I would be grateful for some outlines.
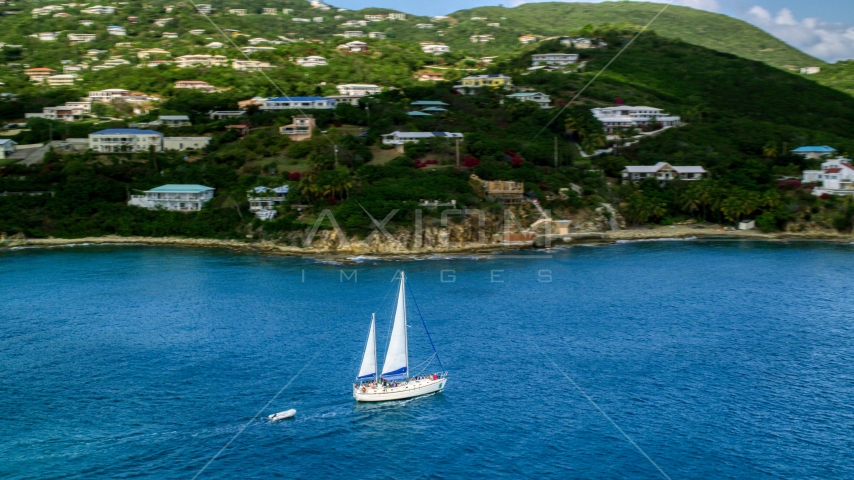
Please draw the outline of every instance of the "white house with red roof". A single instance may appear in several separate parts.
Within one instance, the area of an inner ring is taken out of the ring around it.
[[[807,170],[803,171],[803,183],[812,183],[821,182],[821,187],[815,187],[812,192],[813,195],[820,196],[824,194],[837,195],[854,195],[854,166],[851,165],[851,160],[843,157],[827,160],[821,164],[821,170]]]

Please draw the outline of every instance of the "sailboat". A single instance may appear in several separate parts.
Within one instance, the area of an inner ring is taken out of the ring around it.
[[[424,325],[436,358],[442,371],[425,375],[418,374],[411,377],[409,368],[406,299],[406,277],[401,271],[392,329],[382,371],[378,373],[376,338],[376,321],[373,315],[361,365],[354,386],[353,395],[356,400],[362,402],[376,402],[405,399],[442,391],[447,382],[447,377],[429,333]]]

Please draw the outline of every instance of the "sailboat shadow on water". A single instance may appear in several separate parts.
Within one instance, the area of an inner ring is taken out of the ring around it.
[[[361,365],[356,381],[353,385],[353,397],[360,402],[381,402],[406,399],[441,392],[447,384],[447,375],[427,329],[423,317],[421,319],[435,357],[442,371],[425,375],[410,376],[408,345],[406,301],[406,278],[404,272],[399,271],[400,278],[391,334],[381,374],[378,368],[376,341],[376,321],[373,315]]]

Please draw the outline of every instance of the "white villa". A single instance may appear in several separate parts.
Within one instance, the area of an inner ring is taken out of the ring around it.
[[[43,118],[51,120],[64,121],[69,122],[79,120],[85,115],[91,112],[91,102],[66,102],[64,106],[48,107],[44,107],[41,113],[29,113],[25,114],[25,118]]]
[[[300,66],[307,67],[324,66],[328,65],[327,59],[323,57],[319,56],[309,56],[307,57],[301,57],[295,59],[295,63]]]
[[[262,8],[262,14],[265,15],[277,15],[278,13],[278,9],[276,8]]]
[[[109,15],[115,13],[116,7],[108,6],[103,6],[98,5],[86,8],[80,11],[81,13],[99,15]]]
[[[603,125],[606,132],[610,133],[618,129],[635,128],[660,123],[665,127],[680,126],[681,120],[679,116],[674,116],[664,113],[662,109],[645,106],[614,106],[616,107],[595,108],[591,109],[592,113]]]
[[[128,205],[141,207],[149,209],[161,209],[177,211],[199,211],[205,203],[213,198],[215,189],[208,186],[187,184],[167,184],[153,189],[144,191],[144,195],[132,195]]]
[[[159,48],[151,48],[153,49],[142,50],[136,53],[139,59],[146,59],[150,58],[150,56],[154,55],[171,56],[171,53],[169,51]]]
[[[548,53],[546,54],[536,54],[532,55],[532,66],[547,65],[556,65],[563,66],[576,63],[579,58],[579,54],[553,53]]]
[[[368,44],[364,42],[360,41],[351,41],[336,47],[340,50],[346,50],[352,53],[357,53],[364,52],[368,50]]]
[[[59,36],[60,32],[41,32],[36,35],[39,40],[44,41],[53,41],[57,40],[58,36]]]
[[[316,123],[315,118],[311,115],[300,114],[293,117],[293,123],[286,125],[280,127],[279,132],[282,135],[288,135],[291,141],[301,141],[312,137],[313,132],[316,127]]]
[[[97,35],[95,34],[74,33],[70,33],[66,36],[70,42],[83,43],[90,42],[96,39]]]
[[[444,138],[461,139],[465,137],[462,133],[448,132],[404,132],[396,131],[391,133],[382,135],[382,143],[386,145],[394,145],[401,146],[407,143],[416,143],[422,140],[433,138]]]
[[[383,39],[387,38],[386,34],[382,32],[369,32],[368,35],[369,38]]]
[[[162,144],[163,134],[159,132],[151,130],[115,128],[117,129],[107,129],[89,134],[89,148],[97,152],[103,153],[124,152],[146,152],[153,148],[153,151],[162,151]]]
[[[193,137],[163,137],[163,141],[162,146],[163,150],[178,150],[182,151],[187,150],[198,150],[207,146],[213,137],[199,136],[195,136]]]
[[[108,103],[115,99],[120,99],[127,102],[146,102],[152,100],[152,98],[145,94],[139,93],[134,93],[128,90],[115,88],[117,89],[108,89],[97,91],[90,91],[87,99],[92,102],[99,102]]]
[[[429,43],[421,46],[422,51],[426,53],[431,53],[435,55],[441,55],[447,53],[451,51],[449,46],[442,44],[435,44]]]
[[[107,32],[109,35],[120,36],[126,36],[127,34],[126,30],[124,27],[118,26],[108,26],[107,28]]]
[[[271,210],[285,201],[289,190],[289,186],[285,185],[273,188],[260,186],[248,191],[247,195],[250,206],[249,208],[251,212],[261,212],[267,210]],[[258,218],[263,218],[260,214]]]
[[[528,101],[537,103],[542,109],[547,109],[552,108],[550,96],[539,92],[519,92],[505,96],[508,98],[515,99],[521,101]]]
[[[58,75],[54,75],[47,77],[46,81],[49,86],[71,86],[78,79],[78,75],[74,74],[60,74]]]
[[[183,80],[175,83],[174,88],[179,89],[191,89],[200,90],[206,93],[211,93],[216,91],[216,88],[204,81],[190,80]]]
[[[177,57],[173,60],[177,63],[177,68],[189,68],[199,66],[228,66],[228,58],[222,55],[196,55],[185,55]]]
[[[390,13],[386,16],[388,20],[406,20],[406,14],[404,13]]]
[[[489,34],[478,34],[470,36],[470,42],[473,43],[485,43],[490,41],[494,39],[493,35]]]
[[[313,96],[309,97],[304,97],[296,96],[294,97],[279,97],[266,99],[259,109],[262,110],[279,110],[298,109],[302,110],[309,109],[335,109],[337,102],[333,99]]]
[[[803,171],[803,183],[812,183],[821,182],[821,187],[817,187],[813,189],[812,194],[818,196],[825,194],[834,195],[854,195],[854,166],[851,165],[851,160],[846,158],[838,157],[840,158],[831,159],[824,161],[821,165],[821,170],[807,170]]]
[[[229,9],[228,12],[230,14],[239,16],[243,16],[247,15],[247,10],[245,9]]]
[[[239,71],[258,71],[266,69],[273,68],[269,62],[256,61],[252,60],[244,60],[234,59],[232,62],[232,68]]]
[[[213,9],[211,5],[209,4],[196,4],[196,9],[198,13],[203,14],[208,14],[212,13]]]
[[[361,97],[382,92],[382,87],[371,84],[343,84],[337,86],[340,95],[345,96],[350,96]]]
[[[628,182],[635,183],[643,180],[647,178],[655,178],[662,182],[677,179],[677,178],[688,181],[700,180],[704,178],[707,172],[702,166],[672,166],[665,162],[659,162],[652,166],[627,166],[622,172],[622,176],[623,182]]]

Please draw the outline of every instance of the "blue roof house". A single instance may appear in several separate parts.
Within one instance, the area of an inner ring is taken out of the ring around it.
[[[827,146],[803,146],[796,149],[792,150],[792,153],[813,159],[822,158],[826,156],[837,154],[837,150],[831,147]]]

